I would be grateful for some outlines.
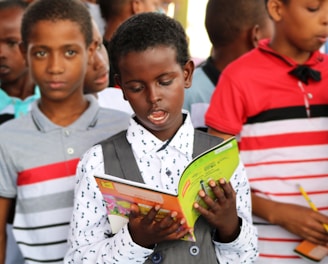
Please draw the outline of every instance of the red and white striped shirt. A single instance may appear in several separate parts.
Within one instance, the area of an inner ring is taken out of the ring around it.
[[[238,135],[241,156],[246,168],[253,193],[272,200],[285,203],[294,203],[299,205],[308,206],[297,187],[298,183],[304,187],[321,213],[328,214],[328,60],[328,56],[316,51],[305,64],[321,72],[322,81],[315,81],[310,79],[308,84],[304,84],[295,77],[287,73],[297,66],[293,61],[276,53],[268,47],[268,40],[263,40],[258,48],[246,54],[232,63],[224,70],[211,100],[210,106],[206,116],[206,125],[224,133]],[[277,225],[273,225],[258,217],[253,216],[254,223],[258,227],[260,257],[258,263],[305,263],[292,251],[302,239]]]

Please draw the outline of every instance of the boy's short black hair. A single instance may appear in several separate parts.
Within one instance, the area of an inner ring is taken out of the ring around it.
[[[114,34],[109,45],[109,56],[113,69],[114,73],[119,73],[118,64],[119,58],[130,52],[141,52],[153,47],[164,46],[172,47],[176,52],[176,61],[183,67],[190,58],[187,38],[184,29],[180,23],[174,19],[167,16],[168,15],[152,12],[148,12],[135,15],[131,17],[121,24]]]
[[[209,0],[206,7],[205,26],[210,40],[213,46],[218,47],[227,45],[239,37],[239,36],[243,30],[252,27],[257,24],[261,26],[265,23],[268,16],[265,7],[263,0],[235,0],[231,1],[223,0]]]
[[[22,8],[20,9],[24,10],[26,9],[28,5],[29,4],[24,1],[20,0],[1,0],[0,3],[0,10],[2,10],[15,7]]]
[[[91,17],[89,12],[86,6],[79,0],[35,0],[29,5],[24,14],[22,22],[21,32],[23,45],[26,47],[28,43],[31,32],[35,24],[41,21],[59,21],[66,20],[70,21],[75,22],[79,25],[81,33],[84,35],[86,46],[89,46],[92,42],[92,28]]]

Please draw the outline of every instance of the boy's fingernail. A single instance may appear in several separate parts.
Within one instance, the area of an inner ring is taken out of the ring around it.
[[[212,180],[210,181],[209,182],[210,187],[215,187],[216,185],[215,181]]]
[[[177,212],[172,212],[171,214],[171,218],[174,218],[178,215]]]

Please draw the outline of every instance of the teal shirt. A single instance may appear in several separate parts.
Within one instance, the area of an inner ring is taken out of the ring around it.
[[[0,88],[0,115],[5,114],[10,114],[14,115],[15,118],[19,117],[28,113],[33,102],[40,98],[40,91],[38,86],[35,86],[34,94],[28,97],[23,100],[19,98],[9,96],[5,91]]]

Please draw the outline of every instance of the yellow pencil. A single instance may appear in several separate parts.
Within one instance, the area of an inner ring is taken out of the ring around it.
[[[318,211],[317,207],[315,205],[310,198],[304,189],[301,185],[298,185],[298,187],[301,193],[305,199],[306,200],[313,211]],[[328,231],[328,224],[323,224],[323,225],[325,229],[327,233]]]

